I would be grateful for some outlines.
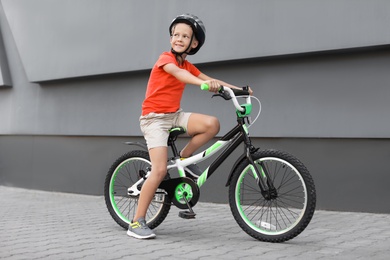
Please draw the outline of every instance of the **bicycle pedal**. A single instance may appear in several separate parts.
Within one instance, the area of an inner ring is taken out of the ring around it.
[[[179,213],[179,217],[183,218],[184,219],[194,219],[196,215],[194,212],[186,211],[180,211]]]

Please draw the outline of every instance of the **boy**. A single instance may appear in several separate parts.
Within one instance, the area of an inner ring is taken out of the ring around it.
[[[166,174],[168,151],[167,142],[169,134],[168,130],[174,126],[182,126],[192,138],[179,154],[183,158],[189,157],[199,148],[210,140],[218,133],[220,128],[219,121],[216,117],[195,113],[185,113],[180,108],[180,102],[186,84],[199,85],[206,82],[209,86],[209,91],[216,92],[221,85],[233,88],[239,88],[224,82],[210,77],[202,73],[192,64],[186,60],[187,55],[194,55],[205,42],[205,28],[202,21],[196,16],[189,14],[184,14],[176,17],[172,22],[169,28],[170,36],[171,52],[165,52],[159,57],[151,72],[144,101],[142,105],[142,114],[140,118],[140,126],[145,138],[148,148],[152,167],[150,175],[143,185],[141,191],[137,210],[132,222],[129,226],[127,235],[140,239],[155,238],[155,234],[146,224],[145,216],[148,208],[158,187]],[[190,169],[194,174],[199,173],[195,164]]]

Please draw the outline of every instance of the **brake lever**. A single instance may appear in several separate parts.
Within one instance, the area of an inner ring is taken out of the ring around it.
[[[225,91],[221,88],[218,93],[219,94],[214,94],[213,93],[212,98],[216,96],[219,96],[225,99],[226,100],[230,100],[231,98],[230,94],[229,93]]]

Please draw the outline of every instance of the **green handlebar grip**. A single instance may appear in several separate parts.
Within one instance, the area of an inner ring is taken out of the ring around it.
[[[209,85],[206,83],[202,83],[200,87],[202,91],[203,90],[209,90]]]

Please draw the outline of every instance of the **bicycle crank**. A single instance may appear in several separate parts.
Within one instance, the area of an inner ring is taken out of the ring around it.
[[[169,199],[174,205],[180,209],[189,209],[193,214],[192,208],[198,202],[200,193],[199,188],[195,182],[189,178],[185,177],[175,178],[163,181],[158,188],[164,189],[168,194]]]
[[[194,211],[193,211],[191,206],[190,206],[188,201],[185,195],[183,198],[185,201],[187,205],[189,210],[187,211],[180,211],[179,213],[179,217],[186,219],[194,219],[196,215]]]

